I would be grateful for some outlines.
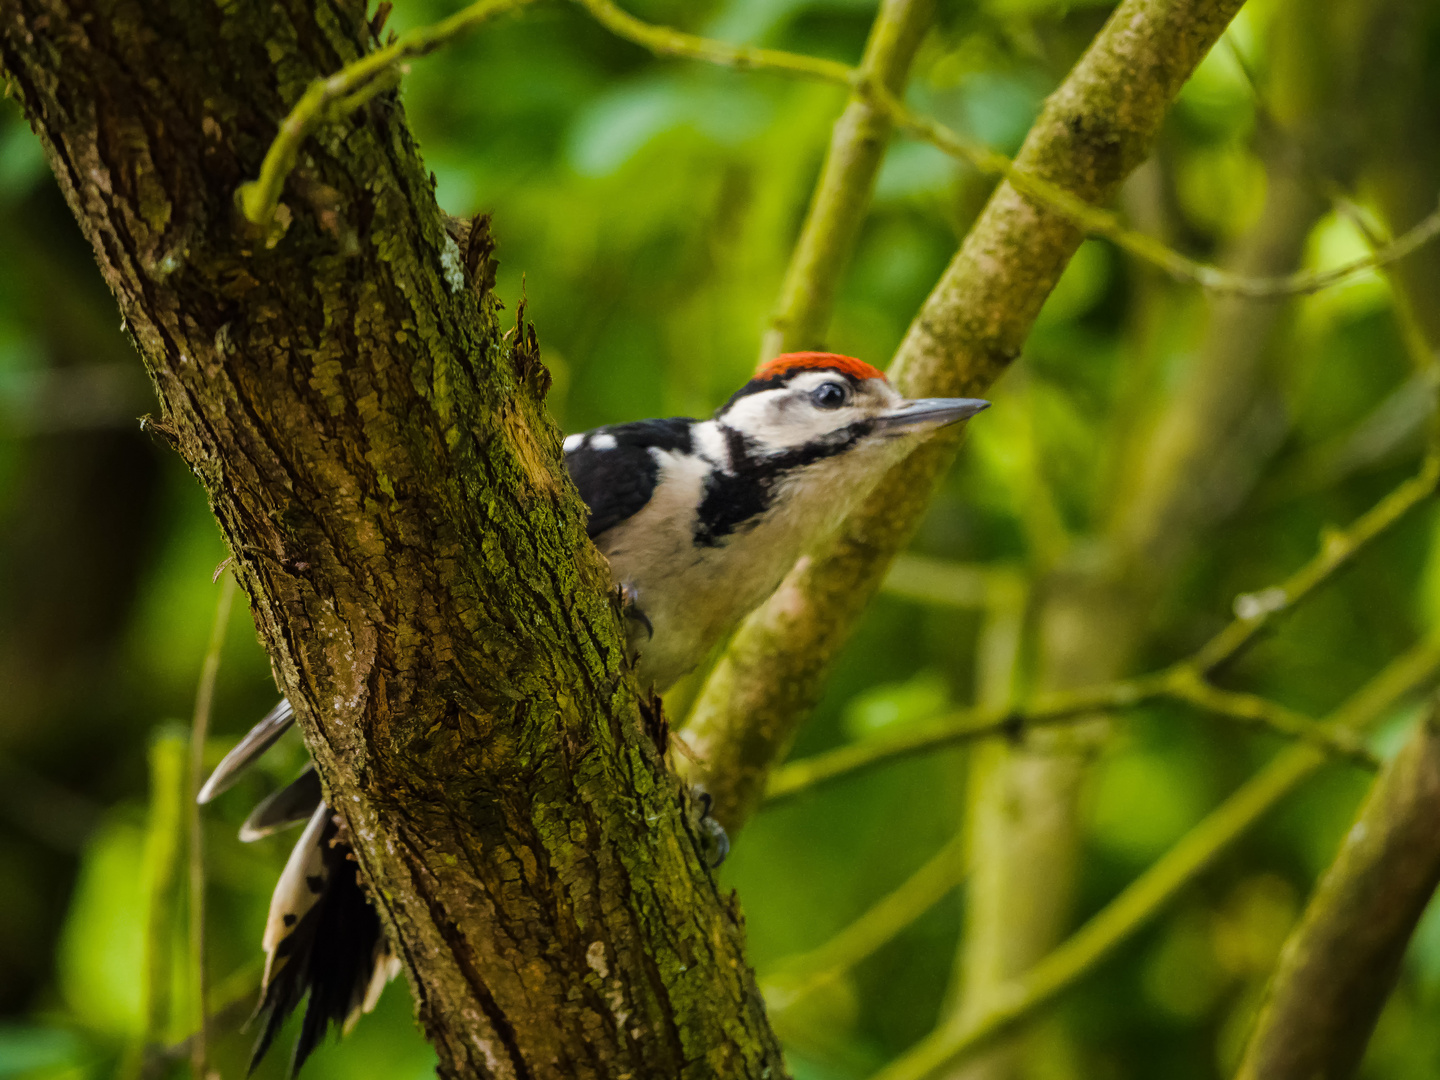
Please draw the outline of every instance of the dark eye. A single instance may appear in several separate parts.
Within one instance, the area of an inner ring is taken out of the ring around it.
[[[833,382],[828,382],[822,384],[810,393],[811,400],[813,405],[818,408],[830,410],[837,409],[846,404],[849,398],[848,390],[841,384]]]

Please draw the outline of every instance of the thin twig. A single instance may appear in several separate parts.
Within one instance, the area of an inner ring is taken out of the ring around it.
[[[854,93],[845,110],[835,122],[827,153],[803,226],[792,253],[770,323],[761,340],[760,362],[788,352],[822,346],[834,305],[837,288],[853,252],[892,131],[890,115],[863,96]],[[859,70],[865,77],[897,94],[903,90],[913,58],[933,16],[934,0],[882,0],[869,34]]]
[[[1356,555],[1413,509],[1432,495],[1440,481],[1440,456],[1433,452],[1426,456],[1418,473],[1402,483],[1345,530],[1331,532],[1322,539],[1321,549],[1313,559],[1280,584],[1237,598],[1235,619],[1196,653],[1191,662],[1200,671],[1208,675],[1254,640],[1279,614],[1288,612],[1350,562]]]
[[[138,871],[142,884],[145,906],[144,962],[139,975],[143,1015],[141,1029],[124,1053],[116,1074],[124,1080],[138,1080],[145,1075],[147,1063],[157,1048],[163,1045],[172,1023],[173,1005],[171,994],[179,859],[185,825],[185,737],[183,731],[167,725],[155,733],[149,751],[150,801],[143,858]]]
[[[1259,299],[1308,294],[1333,286],[1358,273],[1397,262],[1440,234],[1440,207],[1400,237],[1373,254],[1326,271],[1305,271],[1277,277],[1245,277],[1193,260],[1157,240],[1124,226],[1117,215],[1088,203],[1060,187],[1018,168],[1010,158],[911,111],[867,71],[834,61],[779,50],[734,45],[643,22],[606,0],[575,0],[602,25],[617,35],[659,55],[688,58],[740,70],[772,71],[845,86],[890,119],[895,126],[988,174],[1002,177],[1030,199],[1061,214],[1089,236],[1103,237],[1179,279],[1218,293]],[[301,143],[323,123],[345,115],[398,82],[401,60],[426,54],[494,16],[522,7],[534,0],[478,0],[460,12],[432,26],[418,28],[309,87],[284,120],[263,161],[259,177],[240,186],[236,196],[245,219],[265,230],[272,228],[283,184],[296,163]]]
[[[1332,753],[1371,767],[1375,760],[1362,746],[1334,732],[1327,732],[1303,715],[1258,696],[1223,691],[1208,684],[1204,678],[1256,638],[1281,612],[1288,612],[1352,560],[1362,550],[1433,493],[1440,482],[1440,457],[1428,455],[1419,473],[1401,484],[1346,530],[1329,534],[1315,557],[1283,583],[1237,599],[1235,619],[1188,660],[1150,675],[1041,696],[1028,706],[1013,710],[979,709],[964,710],[889,738],[848,746],[785,765],[773,774],[765,792],[767,803],[789,797],[846,774],[896,758],[998,733],[1020,734],[1025,727],[1056,723],[1094,712],[1127,708],[1160,698],[1182,699],[1213,713],[1317,744]]]
[[[1064,216],[1089,235],[1106,238],[1128,252],[1154,264],[1178,280],[1193,283],[1213,292],[1259,299],[1313,293],[1332,286],[1360,272],[1397,261],[1440,235],[1440,207],[1391,244],[1375,253],[1327,271],[1306,271],[1275,277],[1245,277],[1190,259],[1155,239],[1125,227],[1116,215],[1090,204],[1058,186],[1018,168],[1010,158],[908,109],[888,88],[861,69],[796,54],[731,45],[647,23],[628,15],[609,0],[576,0],[611,32],[662,55],[682,56],[733,68],[774,70],[846,85],[889,117],[898,128],[989,175],[1002,176],[1024,195]]]
[[[479,0],[436,24],[410,31],[385,47],[349,64],[330,77],[313,81],[286,117],[264,158],[258,179],[241,185],[236,196],[245,219],[265,230],[272,226],[283,185],[296,163],[301,144],[323,123],[346,115],[375,96],[394,87],[401,72],[398,65],[407,58],[422,56],[491,18],[524,5],[531,0]]]
[[[1040,695],[1029,704],[1007,709],[988,707],[968,708],[913,727],[903,733],[846,746],[785,764],[773,773],[766,790],[766,805],[787,799],[849,774],[897,759],[999,734],[1020,737],[1027,729],[1063,723],[1103,712],[1117,711],[1164,699],[1187,702],[1204,711],[1239,724],[1310,744],[1328,755],[1374,770],[1380,764],[1373,754],[1349,733],[1328,729],[1310,717],[1261,696],[1222,690],[1206,683],[1190,661],[1148,675]]]
[[[876,1075],[875,1080],[927,1080],[1008,1033],[1095,968],[1157,914],[1282,799],[1322,766],[1326,758],[1313,746],[1292,746],[1274,759],[1203,820],[1078,931],[1023,975],[995,988],[986,996],[990,1006],[972,1021],[941,1026]],[[1325,727],[1357,737],[1382,718],[1402,699],[1440,674],[1440,644],[1426,641],[1395,660],[1332,714]]]
[[[835,980],[877,951],[959,885],[965,876],[965,840],[958,834],[897,888],[883,897],[846,927],[815,950],[783,960],[776,970],[762,979],[761,985],[772,1019],[783,1026],[784,1011],[818,989]]]
[[[1395,263],[1440,235],[1440,206],[1400,237],[1376,252],[1328,270],[1308,270],[1272,277],[1251,277],[1237,274],[1191,259],[1156,239],[1125,226],[1115,214],[1092,205],[1053,184],[1024,171],[1002,154],[963,138],[939,123],[916,115],[880,88],[869,87],[867,92],[889,110],[899,128],[957,158],[968,161],[980,172],[1004,177],[1011,185],[1033,200],[1065,216],[1088,235],[1107,239],[1122,249],[1162,269],[1177,281],[1195,284],[1215,294],[1264,299],[1313,294],[1340,283],[1361,272]]]
[[[197,688],[192,720],[187,798],[189,831],[189,962],[193,991],[193,1034],[190,1041],[192,1076],[199,1080],[207,1076],[208,1011],[206,1005],[205,936],[205,877],[202,822],[197,796],[203,779],[204,757],[216,679],[236,588],[233,574],[224,574],[207,648]]]
[[[659,55],[692,59],[740,70],[767,70],[848,86],[861,80],[861,72],[840,62],[777,50],[725,43],[642,21],[607,0],[576,0],[599,23],[614,34]]]
[[[785,765],[774,772],[766,789],[766,802],[790,797],[843,775],[901,757],[997,733],[1021,734],[1025,727],[1056,723],[1098,711],[1123,709],[1163,697],[1186,701],[1214,714],[1314,744],[1328,752],[1372,768],[1376,761],[1363,746],[1341,732],[1329,731],[1299,713],[1262,697],[1219,690],[1205,679],[1257,637],[1279,615],[1292,610],[1413,509],[1432,495],[1440,483],[1440,454],[1428,454],[1417,474],[1406,480],[1345,530],[1328,533],[1315,557],[1280,584],[1237,598],[1235,619],[1190,658],[1155,674],[1041,696],[1027,706],[1012,710],[968,709],[914,728],[900,735],[845,747]]]
[[[1200,709],[1242,725],[1311,744],[1332,756],[1344,759],[1367,769],[1379,769],[1380,761],[1349,731],[1331,729],[1304,714],[1261,696],[1223,690],[1206,681],[1192,663],[1180,663],[1163,673],[1164,683],[1160,696],[1189,703]]]

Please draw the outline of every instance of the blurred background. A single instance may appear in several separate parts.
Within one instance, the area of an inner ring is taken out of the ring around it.
[[[1440,326],[1440,250],[1426,249],[1387,274],[1367,272],[1314,296],[1273,303],[1215,302],[1098,242],[1086,242],[1060,283],[1019,361],[995,390],[893,590],[874,604],[794,753],[815,753],[1043,681],[1047,604],[1099,565],[1132,581],[1121,616],[1090,631],[1121,643],[1116,671],[1144,671],[1186,655],[1229,619],[1235,596],[1276,582],[1311,556],[1325,527],[1347,524],[1418,466]],[[172,1004],[185,1000],[183,903],[153,888],[173,784],[221,586],[211,579],[226,553],[198,485],[174,455],[138,429],[154,398],[93,262],[13,101],[0,104],[0,1079],[141,1075],[132,1049],[149,1022],[141,989],[148,934],[173,937]],[[523,296],[555,381],[549,406],[567,431],[654,415],[706,415],[748,376],[844,94],[835,88],[655,58],[606,34],[571,5],[540,5],[414,64],[402,94],[446,211],[494,214],[501,294],[512,312]],[[1394,0],[1253,0],[1181,94],[1151,160],[1128,183],[1118,207],[1136,226],[1196,257],[1255,274],[1339,265],[1430,212],[1440,189],[1440,7]],[[1192,886],[1174,906],[1053,1006],[1026,1071],[1039,1078],[1219,1077],[1232,1071],[1275,954],[1367,787],[1365,773],[1330,765]],[[744,902],[752,959],[763,977],[826,942],[962,831],[976,763],[954,748],[857,776],[757,817],[720,873]],[[1094,912],[1277,750],[1278,742],[1169,705],[1118,717],[1083,781],[1075,925]],[[1440,534],[1430,506],[1410,516],[1225,676],[1227,683],[1321,716],[1440,622]],[[1077,0],[945,0],[914,66],[909,102],[966,134],[1012,154],[1041,106],[1114,6]],[[897,139],[889,150],[828,339],[831,348],[884,365],[987,196],[993,182],[922,144]],[[798,1080],[862,1078],[921,1037],[951,1008],[967,891],[962,884],[866,959],[777,1015]],[[298,770],[304,750],[290,742],[205,813],[215,1068],[243,1076],[267,898],[293,836],[240,845],[235,830],[255,800]],[[636,15],[718,37],[858,61],[874,0],[633,0]],[[1369,1078],[1440,1074],[1440,914],[1423,921],[1363,1068]],[[433,1068],[402,981],[351,1036],[310,1059],[309,1080],[423,1077]],[[214,761],[278,696],[241,596],[222,649],[208,758]],[[389,25],[399,31],[449,15],[458,2],[399,0]],[[1391,749],[1420,704],[1406,700],[1377,729],[1376,748]],[[160,1017],[166,1042],[182,1043],[184,1008]],[[256,1076],[284,1076],[287,1034]],[[986,587],[941,589],[949,574]]]

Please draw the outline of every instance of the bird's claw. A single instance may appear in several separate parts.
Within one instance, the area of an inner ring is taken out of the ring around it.
[[[633,586],[627,583],[622,583],[619,588],[622,611],[627,619],[637,622],[645,628],[650,639],[654,637],[654,628],[650,619],[638,605],[639,591]]]
[[[702,786],[691,787],[691,807],[692,821],[700,837],[702,853],[710,869],[718,868],[727,857],[730,849],[730,840],[723,826],[710,814],[714,799]]]

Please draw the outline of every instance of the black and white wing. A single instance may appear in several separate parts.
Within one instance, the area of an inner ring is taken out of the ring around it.
[[[647,420],[598,428],[588,432],[567,437],[564,444],[566,465],[572,479],[589,510],[588,535],[593,539],[637,513],[649,502],[659,478],[660,465],[654,451],[692,453],[693,418],[681,418]]]

